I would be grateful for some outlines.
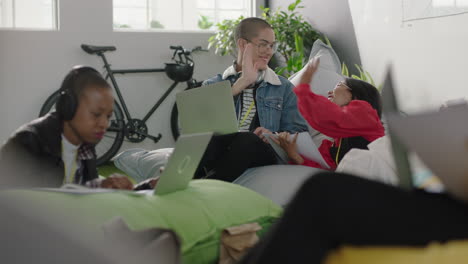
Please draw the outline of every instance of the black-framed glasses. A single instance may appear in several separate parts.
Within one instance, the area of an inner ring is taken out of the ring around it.
[[[260,44],[259,42],[258,44],[246,38],[244,38],[244,39],[253,44],[257,47],[260,52],[265,52],[269,50],[267,49],[271,49],[273,53],[277,51],[278,47],[278,43],[276,42],[271,42],[264,40],[260,40]]]

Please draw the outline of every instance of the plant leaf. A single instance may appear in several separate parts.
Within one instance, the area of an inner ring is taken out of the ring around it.
[[[349,71],[347,66],[343,61],[342,66],[342,75],[348,77],[349,77]]]
[[[329,47],[333,48],[331,43],[328,37],[324,36],[325,42]]]

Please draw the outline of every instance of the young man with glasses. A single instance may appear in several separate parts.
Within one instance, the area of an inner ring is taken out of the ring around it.
[[[232,181],[244,172],[247,168],[272,164],[276,164],[276,157],[264,134],[287,131],[291,133],[300,132],[308,130],[307,124],[299,112],[297,106],[297,98],[293,91],[293,85],[285,78],[276,74],[273,70],[268,67],[268,63],[276,50],[277,45],[274,31],[271,26],[263,19],[252,17],[242,20],[236,28],[235,35],[238,56],[234,63],[221,74],[205,81],[204,85],[212,84],[220,81],[229,80],[232,86],[232,93],[234,98],[240,133],[214,137],[200,166],[209,169],[214,168],[215,174],[214,178],[228,181]]]
[[[225,80],[229,80],[232,84],[232,88],[240,130],[252,132],[266,142],[263,134],[282,131],[295,132],[307,131],[307,125],[297,108],[297,100],[293,90],[293,85],[286,79],[278,75],[268,67],[268,63],[275,52],[277,47],[275,34],[271,26],[263,19],[252,17],[241,21],[235,30],[235,38],[238,56],[234,63],[221,74],[204,82],[205,85]]]

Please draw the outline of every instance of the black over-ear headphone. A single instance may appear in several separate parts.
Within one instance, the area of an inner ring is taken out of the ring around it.
[[[85,66],[75,66],[69,74],[65,78],[59,90],[59,96],[58,100],[56,104],[56,111],[61,119],[65,121],[72,120],[76,112],[78,105],[78,99],[75,93],[74,89],[77,80],[80,75],[86,72],[93,72],[99,75],[101,74],[98,71],[91,67]]]

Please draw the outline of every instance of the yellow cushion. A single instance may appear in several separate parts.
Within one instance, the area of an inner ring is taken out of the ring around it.
[[[468,241],[454,241],[443,244],[437,243],[432,243],[426,247],[422,248],[416,247],[359,247],[345,246],[329,254],[324,263],[329,264],[373,264],[377,263],[382,264],[392,264],[409,263],[413,264],[422,263],[426,264],[453,263],[468,263]]]

